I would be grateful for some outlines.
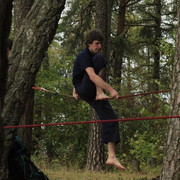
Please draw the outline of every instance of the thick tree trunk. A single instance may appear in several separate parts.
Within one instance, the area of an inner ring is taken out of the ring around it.
[[[25,106],[25,110],[20,121],[20,126],[21,124],[23,125],[27,124],[28,125],[33,124],[33,118],[34,102],[34,91],[32,88],[29,92],[28,99]],[[25,143],[29,154],[31,154],[32,144],[32,128],[19,128],[18,131],[18,135],[23,142]]]
[[[168,132],[166,147],[164,160],[162,173],[161,176],[161,180],[179,180],[180,178],[180,119],[172,119],[171,121],[170,119],[169,134]],[[176,50],[174,62],[173,81],[172,100],[172,115],[180,115],[180,50],[180,3],[178,3],[178,27],[176,43]]]
[[[105,37],[103,45],[102,53],[105,57],[108,62],[109,60],[109,40],[111,25],[111,16],[113,1],[115,0],[97,0],[96,3],[96,18],[95,25],[96,23],[96,28],[100,29],[103,33]]]
[[[10,58],[12,63],[10,64],[8,72],[7,90],[4,102],[4,107],[2,113],[2,117],[4,122],[4,126],[9,125],[18,125],[21,118],[25,109],[25,105],[27,101],[28,95],[33,85],[35,78],[36,74],[38,71],[42,61],[45,53],[55,34],[58,24],[61,13],[64,8],[65,0],[36,0],[30,10],[22,24],[14,40],[13,48],[11,52]],[[13,140],[16,133],[16,129],[4,129],[4,142],[2,146],[3,149],[0,169],[0,180],[7,180],[8,178],[7,161],[8,157],[8,153],[13,144]]]
[[[9,36],[11,24],[12,8],[12,0],[0,0],[0,167],[3,167],[3,163],[1,160],[3,157],[3,153],[4,149],[3,145],[4,141],[4,136],[3,123],[2,112],[4,101],[5,92],[6,88],[7,70],[8,65],[7,50],[7,41]],[[1,170],[0,173],[1,175]]]
[[[18,33],[23,22],[31,8],[33,4],[34,0],[14,0],[14,37],[15,35],[15,38]],[[33,124],[33,116],[34,98],[34,92],[31,88],[31,90],[29,94],[27,102],[25,106],[25,110],[22,117],[20,121],[20,124]],[[18,129],[18,135],[20,138],[26,145],[29,153],[31,153],[32,132],[32,128],[20,128],[22,129]],[[19,10],[20,8],[21,10],[21,11]]]
[[[16,35],[20,29],[21,24],[22,26],[23,21],[26,17],[32,6],[34,2],[34,0],[14,0],[14,7],[13,5],[14,11],[14,31],[15,37]]]
[[[104,157],[104,147],[102,143],[101,136],[101,124],[97,123],[95,123],[91,125],[90,126],[88,141],[88,146],[87,165],[87,169],[91,171],[102,171],[104,168],[104,162],[105,164]],[[93,119],[93,120],[97,118],[97,117],[95,113],[96,112],[92,112],[92,116],[95,116],[91,118]]]
[[[12,0],[0,0],[0,88],[1,86],[0,93],[0,110],[2,110],[5,93],[6,86],[7,70],[8,66],[7,51],[7,41],[9,36],[11,24],[12,10]]]

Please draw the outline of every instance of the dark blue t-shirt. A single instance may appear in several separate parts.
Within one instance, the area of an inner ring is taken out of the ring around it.
[[[87,48],[83,50],[77,57],[74,63],[73,70],[73,84],[74,86],[81,83],[84,76],[85,70],[88,67],[93,67],[92,59],[94,55],[90,52],[88,48]]]

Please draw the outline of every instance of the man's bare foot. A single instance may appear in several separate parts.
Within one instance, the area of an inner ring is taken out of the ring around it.
[[[96,100],[100,100],[109,98],[110,97],[105,94],[105,93],[101,93],[96,95]]]
[[[106,162],[106,165],[110,165],[114,166],[120,170],[125,170],[125,166],[124,168],[119,161],[115,158],[108,158]]]

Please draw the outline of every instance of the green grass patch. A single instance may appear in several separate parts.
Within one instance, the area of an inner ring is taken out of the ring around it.
[[[147,166],[142,168],[140,172],[132,172],[130,168],[128,166],[126,171],[121,171],[113,167],[109,166],[108,165],[107,169],[101,172],[91,172],[87,170],[83,170],[76,167],[77,166],[72,167],[66,166],[61,166],[58,161],[51,164],[47,163],[46,161],[38,160],[34,158],[33,158],[35,165],[42,171],[47,175],[50,180],[152,180],[152,178],[155,178],[160,175],[161,171],[161,167],[156,167],[152,168]]]
[[[131,170],[120,171],[116,169],[114,169],[114,171],[109,172],[105,171],[99,172],[92,172],[85,170],[80,170],[61,167],[57,168],[54,168],[44,169],[44,173],[48,176],[50,180],[150,180],[153,178],[157,177],[160,173],[161,172],[155,172],[156,170],[149,171],[148,173],[146,172],[136,173],[129,171]]]

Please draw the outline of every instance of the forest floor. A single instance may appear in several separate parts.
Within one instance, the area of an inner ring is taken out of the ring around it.
[[[158,168],[151,171],[150,170],[146,172],[136,173],[129,171],[131,170],[120,171],[116,169],[106,172],[107,171],[99,172],[92,172],[85,170],[76,170],[64,168],[60,168],[53,168],[45,169],[41,169],[48,177],[51,180],[151,180],[154,178],[155,178],[160,175],[160,169]]]

